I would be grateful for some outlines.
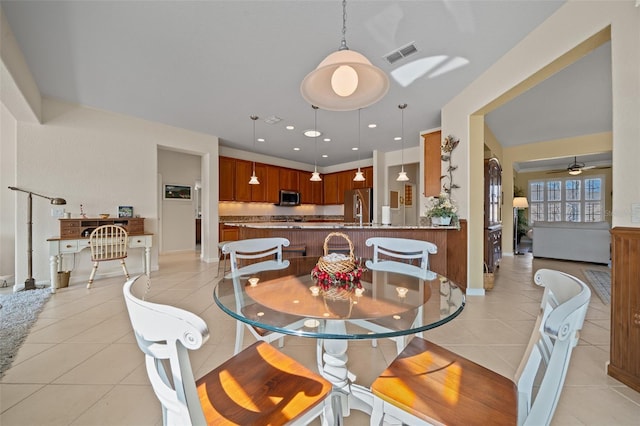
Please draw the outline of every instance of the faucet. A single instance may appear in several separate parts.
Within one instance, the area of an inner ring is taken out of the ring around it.
[[[359,224],[362,229],[363,225],[363,206],[361,197],[356,193],[355,197],[357,202],[356,209],[356,214],[355,216],[359,218]]]

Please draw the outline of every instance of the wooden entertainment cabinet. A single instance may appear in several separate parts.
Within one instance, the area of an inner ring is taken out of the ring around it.
[[[129,235],[140,235],[144,234],[144,218],[108,218],[104,219],[100,218],[74,218],[70,219],[59,219],[60,223],[60,239],[69,239],[88,238],[93,229],[103,225],[120,225],[126,230]]]

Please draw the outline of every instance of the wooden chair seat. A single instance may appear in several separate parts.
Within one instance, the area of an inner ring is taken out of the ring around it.
[[[517,425],[517,386],[513,381],[440,346],[426,340],[415,337],[388,368],[374,381],[371,387],[373,393],[385,401],[429,423],[451,425],[494,425]]]
[[[265,342],[257,342],[196,381],[197,391],[207,424],[211,425],[224,424],[251,425],[280,425],[287,424],[308,412],[310,408],[322,403],[331,391],[331,384],[319,375],[311,371]]]
[[[587,285],[575,277],[559,271],[539,269],[534,276],[534,283],[545,288],[536,322],[523,357],[512,381],[461,356],[420,338],[414,338],[406,348],[372,384],[374,398],[371,425],[381,425],[384,420],[401,421],[405,424],[489,425],[545,426],[550,424],[562,391],[573,349],[577,345],[590,300],[591,292]]]

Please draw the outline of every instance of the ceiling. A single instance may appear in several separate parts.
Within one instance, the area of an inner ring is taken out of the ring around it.
[[[397,151],[403,144],[393,139],[401,135],[404,121],[404,148],[419,145],[419,132],[440,127],[440,109],[562,5],[564,1],[348,1],[346,43],[390,76],[390,90],[380,102],[362,110],[358,129],[358,111],[343,112],[317,111],[317,128],[324,134],[317,139],[317,155],[314,139],[303,136],[302,131],[314,128],[314,112],[300,94],[300,82],[326,55],[338,49],[342,33],[342,6],[340,1],[1,1],[2,7],[42,94],[51,97],[217,136],[221,145],[320,166],[328,166],[372,157],[372,151]],[[487,116],[487,121],[497,138],[506,146],[611,130],[611,93],[610,48],[604,46]],[[418,52],[391,65],[383,59],[388,53],[413,42]],[[251,115],[257,115],[256,136],[265,142],[253,142]],[[282,120],[271,125],[263,121],[273,116]],[[403,118],[397,105],[407,103]]]

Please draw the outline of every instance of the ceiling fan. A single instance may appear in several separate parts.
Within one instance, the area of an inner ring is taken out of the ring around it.
[[[568,165],[567,169],[562,169],[552,170],[547,173],[560,173],[567,172],[571,175],[577,175],[581,174],[585,170],[596,169],[601,169],[610,168],[610,166],[600,166],[600,167],[592,165],[590,166],[586,166],[585,163],[577,162],[577,157],[574,156],[574,162]]]

